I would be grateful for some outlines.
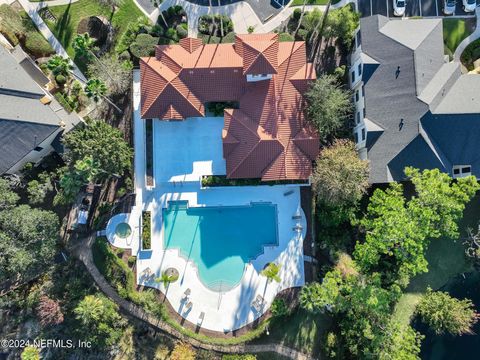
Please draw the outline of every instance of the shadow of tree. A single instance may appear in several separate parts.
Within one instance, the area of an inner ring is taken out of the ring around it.
[[[70,22],[71,18],[70,12],[71,4],[69,3],[65,11],[62,15],[57,21],[54,27],[55,32],[56,36],[62,44],[70,44],[74,30]]]

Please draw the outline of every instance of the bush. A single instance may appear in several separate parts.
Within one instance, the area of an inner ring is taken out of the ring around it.
[[[165,32],[165,37],[169,38],[170,39],[176,40],[177,38],[177,31],[173,28],[168,28]]]
[[[120,38],[116,46],[115,50],[118,55],[129,49],[131,45],[135,42],[138,34],[147,32],[145,30],[149,23],[149,20],[143,16],[141,16],[134,22],[130,22],[125,31]]]
[[[271,312],[274,317],[279,317],[284,316],[289,314],[288,306],[286,304],[284,299],[280,298],[276,298],[273,302],[270,309]]]
[[[60,74],[55,77],[55,79],[56,83],[61,86],[65,84],[66,82],[66,77]]]
[[[461,55],[461,61],[466,68],[470,71],[473,70],[473,62],[480,58],[480,39],[477,39],[468,45],[465,49]]]
[[[177,35],[179,39],[180,39],[184,38],[188,36],[188,32],[184,27],[182,23],[181,25],[177,25],[176,30]]]
[[[284,32],[279,34],[279,41],[282,42],[290,42],[295,40],[293,36],[294,35],[292,35],[288,33]]]
[[[145,57],[149,56],[153,56],[155,51],[155,45],[157,45],[159,39],[148,34],[139,34],[136,38],[134,43],[130,44],[130,51],[133,56],[137,58]]]
[[[128,264],[131,268],[132,267],[135,265],[136,261],[136,257],[134,256],[130,256],[128,259]]]
[[[225,354],[227,355],[223,355],[222,360],[255,360],[258,358],[254,355],[250,354]]]
[[[301,28],[300,28],[297,33],[297,38],[301,40],[306,41],[308,37],[308,30]]]
[[[214,14],[216,15],[204,15],[199,18],[198,31],[203,34],[215,36],[220,37],[221,35],[221,19],[223,22],[223,30],[224,34],[226,34],[233,31],[233,23],[230,18],[224,15]]]
[[[13,45],[17,45],[19,42],[19,38],[25,38],[26,33],[21,16],[11,7],[6,4],[0,5],[0,31]]]
[[[62,106],[68,113],[71,113],[73,110],[69,103],[61,92],[57,92],[54,96],[55,98]]]

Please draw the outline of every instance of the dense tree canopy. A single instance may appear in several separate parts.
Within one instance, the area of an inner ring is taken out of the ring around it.
[[[439,291],[435,292],[429,289],[418,305],[416,310],[421,319],[437,334],[449,333],[455,335],[472,334],[472,328],[478,320],[480,316],[475,310],[472,301],[468,299],[461,300],[451,297],[448,293]]]
[[[360,159],[357,154],[354,143],[347,140],[335,140],[332,145],[323,149],[317,159],[315,169],[311,177],[312,187],[318,198],[321,202],[334,207],[354,207],[366,192],[369,185],[368,180],[369,173],[368,168],[368,162]]]
[[[132,64],[127,61],[123,61],[117,56],[113,56],[105,55],[100,59],[89,64],[88,71],[91,77],[101,80],[107,87],[107,95],[118,95],[126,93],[130,88],[132,81]]]
[[[365,242],[357,244],[354,253],[355,260],[364,272],[381,271],[385,274],[387,283],[397,281],[404,286],[408,283],[409,278],[419,273],[426,272],[428,264],[425,255],[430,239],[445,236],[453,237],[458,236],[458,229],[457,222],[461,217],[466,203],[473,197],[479,186],[474,177],[461,178],[454,182],[447,174],[441,173],[438,169],[419,171],[408,167],[405,172],[415,186],[416,194],[409,201],[404,197],[402,185],[397,183],[392,184],[385,190],[377,189],[371,197],[366,216],[359,223],[366,231]]]
[[[132,150],[123,138],[121,131],[102,121],[98,120],[88,120],[84,127],[75,129],[64,136],[64,143],[68,150],[66,157],[69,164],[72,166],[79,160],[84,160],[89,157],[93,160],[98,167],[98,172],[95,178],[100,180],[105,179],[115,174],[122,175],[126,169],[130,168],[132,156]]]
[[[352,10],[351,6],[343,6],[343,7],[329,11],[324,30],[324,36],[328,38],[332,37],[339,39],[344,46],[348,49],[352,46],[355,35],[355,32],[359,25],[360,14]]]
[[[21,205],[13,207],[19,197],[14,193],[5,187],[5,183],[0,180],[0,186],[4,187],[0,195],[0,203],[11,205],[0,209],[0,282],[7,280],[27,279],[39,273],[44,268],[52,263],[55,252],[59,222],[58,218],[53,212],[30,208],[28,205]]]
[[[319,132],[320,140],[324,143],[331,141],[334,137],[338,135],[340,131],[346,127],[348,116],[352,113],[351,92],[342,88],[338,82],[336,76],[332,75],[322,75],[312,85],[305,95],[307,103],[307,118]]]

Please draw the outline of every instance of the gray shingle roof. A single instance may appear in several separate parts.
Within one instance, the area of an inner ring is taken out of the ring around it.
[[[452,165],[471,165],[475,175],[480,176],[480,153],[477,148],[480,137],[480,75],[461,75],[459,65],[455,63],[444,64],[442,22],[438,19],[420,20],[389,20],[379,15],[361,19],[362,39],[362,51],[380,64],[365,83],[365,96],[366,118],[383,129],[383,133],[366,125],[367,129],[367,149],[371,167],[370,182],[378,183],[404,179],[403,170],[405,166],[414,166],[421,169],[430,168],[437,168],[450,173]]]
[[[0,46],[0,167],[0,175],[6,172],[55,132],[59,130],[61,125],[68,131],[81,120],[76,114],[67,114],[57,101],[53,99],[50,104],[45,105],[41,103],[40,99],[47,95],[29,74],[32,69],[33,63],[29,64],[28,70],[17,62],[18,53],[22,49],[16,49],[17,53],[14,57],[8,50]]]

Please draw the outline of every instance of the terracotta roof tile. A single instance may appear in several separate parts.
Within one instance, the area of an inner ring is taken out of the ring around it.
[[[317,134],[305,123],[303,94],[307,89],[310,81],[316,78],[312,64],[306,63],[306,48],[304,42],[278,42],[278,34],[236,35],[235,44],[213,44],[203,45],[196,39],[182,39],[180,45],[157,46],[155,58],[142,59],[140,63],[141,73],[141,106],[143,118],[178,119],[204,115],[204,104],[213,101],[238,101],[241,109],[226,109],[224,113],[224,128],[222,132],[224,158],[226,158],[227,178],[261,178],[265,180],[294,179],[307,179],[312,170],[312,162],[318,154],[319,143]],[[244,74],[272,74],[272,80],[249,82]]]

